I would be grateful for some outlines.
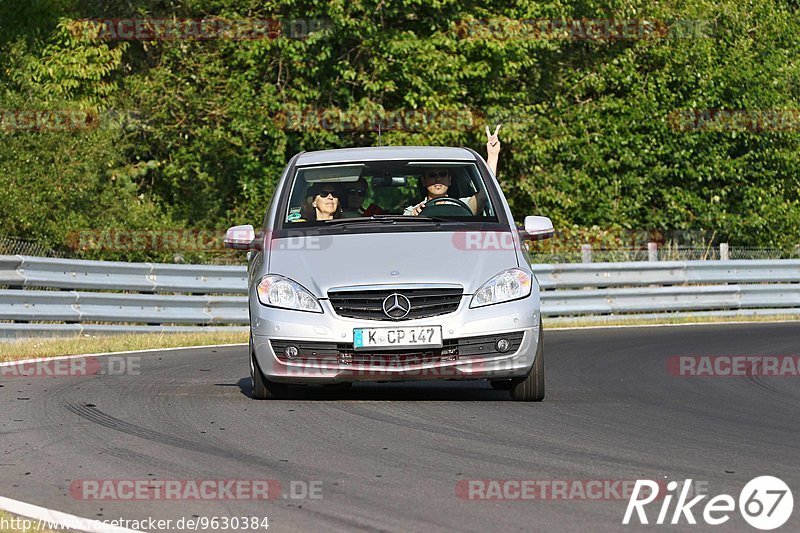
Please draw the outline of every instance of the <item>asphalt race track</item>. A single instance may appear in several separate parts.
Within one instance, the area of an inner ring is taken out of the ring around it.
[[[127,357],[137,368],[118,375],[0,378],[0,495],[93,519],[179,519],[183,517],[268,517],[271,531],[367,530],[402,531],[611,531],[628,530],[755,531],[736,509],[727,523],[715,527],[702,523],[702,503],[693,509],[701,525],[655,526],[621,525],[627,498],[589,499],[579,497],[523,501],[471,500],[455,489],[475,480],[698,480],[711,496],[730,493],[736,500],[747,481],[761,475],[777,475],[795,491],[795,512],[781,531],[800,531],[800,377],[693,377],[670,375],[666,365],[671,356],[800,355],[800,323],[784,323],[546,331],[547,399],[541,404],[516,403],[484,381],[355,385],[351,390],[305,389],[289,400],[257,401],[250,399],[246,346],[169,351]],[[277,480],[284,492],[274,501],[82,500],[69,492],[76,480]],[[647,507],[650,521],[655,521],[661,503]],[[312,488],[321,498],[302,498]]]

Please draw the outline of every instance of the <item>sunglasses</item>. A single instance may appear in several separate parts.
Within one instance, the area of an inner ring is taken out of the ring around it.
[[[425,179],[431,179],[450,178],[450,174],[448,170],[441,170],[437,171],[426,172],[424,176]]]
[[[351,188],[348,190],[349,194],[354,194],[363,195],[366,193],[366,189],[360,188]]]
[[[318,193],[318,195],[322,198],[326,198],[329,196],[331,196],[335,198],[339,198],[339,194],[337,191],[333,190],[323,190]]]

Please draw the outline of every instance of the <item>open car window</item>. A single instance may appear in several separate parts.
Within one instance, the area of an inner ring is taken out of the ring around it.
[[[491,222],[498,222],[496,208],[487,192],[487,187],[475,163],[459,161],[381,161],[310,167],[298,167],[293,178],[288,201],[281,215],[284,227],[320,225],[325,222],[316,219],[316,211],[313,204],[316,193],[323,192],[336,198],[334,219],[362,218],[376,216],[409,216],[408,208],[426,200],[428,192],[425,186],[425,176],[429,181],[450,182],[446,186],[446,198],[440,199],[425,208],[424,215],[441,220]],[[478,208],[476,213],[470,208]]]

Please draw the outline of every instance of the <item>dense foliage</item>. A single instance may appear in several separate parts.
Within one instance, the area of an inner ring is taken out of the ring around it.
[[[74,242],[75,232],[97,229],[155,230],[189,228],[217,231],[235,223],[259,223],[287,158],[302,150],[382,144],[465,145],[485,153],[484,124],[503,123],[499,176],[516,217],[544,213],[582,240],[599,231],[603,242],[637,231],[713,236],[736,245],[794,247],[800,240],[800,25],[795,2],[772,0],[692,0],[657,3],[646,0],[562,0],[491,3],[457,0],[335,0],[331,1],[181,0],[139,1],[34,0],[0,3],[0,234],[29,238],[58,247]],[[274,20],[265,39],[109,40],[80,19],[204,18],[238,21]],[[82,252],[89,257],[127,258],[162,257],[161,252],[89,248]],[[630,29],[590,30],[583,19],[623,21]],[[53,109],[72,118],[64,127],[53,127]],[[783,123],[773,120],[784,109]]]

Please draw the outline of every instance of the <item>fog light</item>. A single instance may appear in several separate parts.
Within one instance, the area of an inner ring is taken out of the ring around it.
[[[510,342],[506,339],[504,338],[500,338],[496,343],[496,347],[497,351],[503,353],[509,350],[510,346]]]
[[[341,364],[352,364],[353,362],[353,354],[351,353],[343,352],[339,354],[338,358],[338,362]]]
[[[293,345],[290,345],[285,348],[284,352],[285,356],[289,359],[293,359],[299,356],[299,351],[297,347]]]

